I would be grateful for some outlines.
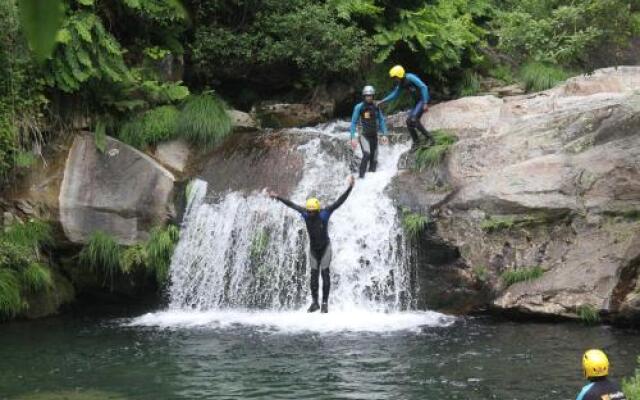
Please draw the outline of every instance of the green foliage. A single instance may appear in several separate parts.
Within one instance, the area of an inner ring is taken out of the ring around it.
[[[533,62],[525,64],[520,71],[520,77],[528,91],[541,91],[549,89],[568,78],[569,74],[559,67],[547,64]]]
[[[23,285],[33,292],[36,292],[47,289],[53,286],[53,282],[51,272],[47,266],[36,262],[37,263],[32,263],[26,268],[23,271],[22,279]]]
[[[43,61],[49,57],[54,49],[56,43],[55,38],[57,33],[61,26],[64,15],[64,4],[62,0],[49,0],[45,1],[37,0],[19,0],[20,18],[22,26],[30,45],[33,50],[36,57],[39,61]]]
[[[509,270],[502,273],[501,278],[506,286],[510,286],[514,284],[519,282],[528,281],[540,278],[545,272],[539,265],[534,267],[526,267]]]
[[[428,223],[428,218],[421,214],[412,212],[405,208],[402,212],[402,224],[404,231],[408,234],[410,238],[418,238],[423,231],[426,227]]]
[[[460,96],[464,97],[476,95],[480,90],[480,78],[478,74],[472,71],[466,71],[463,75],[460,85],[459,90]]]
[[[210,93],[203,93],[205,94],[191,96],[186,102],[179,116],[177,129],[180,136],[196,144],[207,146],[211,146],[217,144],[231,132],[232,125],[230,117],[226,112],[227,108],[224,102],[218,97]]]
[[[637,361],[638,365],[635,370],[635,373],[633,377],[623,379],[622,384],[622,389],[625,395],[628,400],[640,400],[640,356]]]
[[[80,262],[91,268],[92,270],[100,273],[104,276],[105,282],[109,282],[112,287],[117,273],[120,271],[120,259],[122,250],[120,246],[113,237],[103,232],[97,231],[92,234],[87,243],[80,252],[79,257]]]
[[[578,307],[576,311],[579,318],[584,324],[589,325],[593,325],[599,323],[601,319],[598,310],[593,306],[589,304],[585,304]]]
[[[122,125],[119,130],[119,138],[127,143],[140,148],[168,140],[175,136],[177,132],[177,125],[180,113],[176,107],[169,105],[155,108],[145,112],[141,115]]]
[[[460,67],[465,60],[478,60],[477,46],[481,44],[487,32],[475,21],[488,15],[491,8],[491,2],[484,0],[479,1],[463,0],[438,0],[424,5],[418,9],[400,9],[397,13],[397,19],[377,24],[374,39],[377,50],[376,62],[380,63],[390,60],[399,47],[406,46],[420,61],[420,65],[430,76],[441,77],[449,70]]]
[[[502,6],[493,22],[495,32],[499,39],[499,48],[520,61],[531,58],[536,61],[565,65],[584,64],[599,53],[609,51],[612,56],[629,47],[631,37],[640,33],[639,15],[637,7],[632,7],[628,0],[577,0],[569,2],[558,0],[534,0],[525,2],[513,0],[503,1]]]
[[[424,146],[415,151],[416,158],[415,169],[422,170],[426,168],[435,168],[443,161],[447,153],[456,141],[456,138],[452,135],[444,131],[436,131],[432,132],[435,142],[435,144],[431,146]]]
[[[547,216],[540,214],[534,214],[530,215],[505,215],[489,216],[480,223],[480,228],[489,233],[513,229],[514,228],[521,228],[534,225],[545,222],[548,218]]]
[[[24,304],[21,295],[20,283],[17,275],[14,270],[6,268],[0,268],[0,320],[14,317],[24,308]]]
[[[6,227],[4,231],[0,233],[0,320],[15,317],[28,305],[24,297],[28,293],[37,293],[52,287],[53,283],[50,268],[43,263],[42,249],[53,243],[53,238],[51,226],[41,221],[32,220],[23,224],[17,223]]]
[[[131,273],[135,270],[145,266],[147,259],[147,255],[146,250],[144,245],[140,244],[136,244],[127,248],[121,253],[120,264],[120,269],[122,273],[127,274]]]
[[[285,2],[278,0],[248,0],[240,14],[230,1],[195,3],[193,12],[196,16],[194,40],[191,44],[191,55],[196,74],[204,81],[216,79],[255,79],[256,72],[267,77],[274,75],[283,77],[282,84],[291,86],[318,83],[333,75],[357,72],[371,51],[370,41],[363,30],[344,18],[372,9],[377,9],[372,2],[360,1],[349,4],[345,1],[327,3],[304,0],[292,0]]]
[[[167,280],[172,254],[179,237],[179,230],[175,225],[171,225],[165,228],[156,228],[152,229],[149,239],[145,245],[145,250],[147,257],[146,263],[147,267],[155,273],[156,281],[160,284],[164,284]]]
[[[114,84],[127,82],[131,80],[131,74],[123,59],[123,49],[117,40],[104,27],[101,20],[97,15],[87,11],[80,10],[67,17],[62,28],[58,33],[56,39],[59,44],[48,64],[48,72],[45,76],[47,84],[68,93],[80,91],[84,84],[92,80],[104,81]]]
[[[14,154],[14,161],[13,163],[15,167],[20,168],[27,168],[31,166],[36,162],[36,158],[33,152],[21,151],[16,151]]]

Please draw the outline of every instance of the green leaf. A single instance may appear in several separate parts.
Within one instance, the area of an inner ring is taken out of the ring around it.
[[[20,20],[30,46],[32,49],[37,60],[42,62],[51,56],[56,44],[57,33],[62,25],[64,14],[64,5],[62,0],[19,0],[18,5],[20,12]]]

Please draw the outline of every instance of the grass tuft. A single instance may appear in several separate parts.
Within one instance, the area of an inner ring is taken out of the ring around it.
[[[434,131],[433,136],[436,143],[432,146],[423,146],[416,151],[416,160],[415,169],[422,170],[426,168],[434,168],[440,165],[448,151],[456,141],[456,137],[444,131]]]
[[[31,220],[24,223],[17,223],[10,225],[3,234],[3,239],[18,246],[21,246],[35,249],[40,247],[52,245],[54,241],[52,228],[50,224],[46,222],[37,220]]]
[[[122,250],[120,246],[111,235],[105,233],[100,231],[95,231],[90,237],[88,243],[84,246],[79,255],[80,261],[92,268],[92,270],[103,273],[106,281],[109,281],[112,287],[116,275],[120,269],[120,259]]]
[[[423,231],[426,227],[428,223],[428,218],[421,214],[412,212],[408,210],[403,210],[402,221],[402,225],[405,231],[409,237],[413,238],[417,238]]]
[[[172,254],[179,237],[179,228],[173,225],[164,228],[156,227],[150,233],[149,239],[145,245],[145,250],[147,257],[147,267],[155,273],[156,281],[161,285],[167,282]]]
[[[481,89],[480,78],[478,74],[474,72],[470,71],[465,71],[460,82],[459,91],[460,97],[473,96],[480,92]]]
[[[179,116],[180,112],[176,107],[169,105],[165,105],[150,110],[122,125],[119,132],[119,138],[123,141],[135,147],[141,148],[171,139],[176,136]]]
[[[534,91],[532,92],[547,90],[566,80],[570,76],[567,72],[557,66],[536,62],[530,62],[523,66],[520,71],[520,77],[525,85],[527,91]]]
[[[489,273],[488,269],[484,266],[480,265],[482,266],[474,266],[472,270],[474,275],[477,279],[478,280],[482,282],[486,282],[487,281],[489,277]]]
[[[20,292],[20,283],[17,274],[14,270],[7,268],[0,268],[0,319],[8,319],[17,315],[23,308],[23,303]]]
[[[576,312],[579,318],[584,324],[589,325],[593,325],[599,323],[601,319],[598,310],[593,306],[589,304],[585,304],[578,307]]]
[[[219,97],[211,93],[204,93],[200,95],[193,95],[188,98],[178,118],[178,131],[179,135],[193,143],[208,146],[216,145],[230,133],[232,128],[232,123],[227,111],[227,106]]]
[[[53,285],[53,281],[51,272],[47,266],[37,262],[29,264],[22,272],[22,286],[33,292],[37,292],[51,288]]]
[[[528,281],[540,278],[545,272],[540,266],[531,267],[519,268],[503,272],[501,276],[502,280],[506,286],[510,286],[514,284],[519,282]]]
[[[622,388],[625,395],[628,400],[640,400],[640,357],[638,357],[637,362],[638,365],[635,370],[634,376],[627,378],[623,379],[622,384]]]

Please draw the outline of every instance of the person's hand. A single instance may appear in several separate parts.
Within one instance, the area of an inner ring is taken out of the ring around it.
[[[355,180],[353,176],[351,175],[349,175],[347,179],[349,186],[353,187],[355,183]]]
[[[355,150],[357,147],[358,143],[356,139],[351,139],[350,143],[353,150]]]
[[[381,137],[381,144],[385,145],[389,144],[389,140],[387,136],[385,135]]]
[[[428,104],[424,104],[423,106],[423,110],[424,112],[428,112],[429,108]]]
[[[375,101],[374,103],[376,107],[381,108],[384,104],[384,102],[382,101]]]
[[[272,190],[268,190],[268,195],[270,198],[274,198],[278,197],[278,193]]]

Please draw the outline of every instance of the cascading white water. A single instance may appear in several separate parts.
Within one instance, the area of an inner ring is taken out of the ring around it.
[[[378,168],[376,173],[367,173],[365,179],[358,179],[349,198],[332,216],[329,229],[333,252],[331,272],[330,320],[307,317],[299,312],[309,303],[308,241],[304,222],[297,212],[259,192],[247,196],[237,192],[216,195],[215,199],[207,198],[207,183],[196,179],[190,187],[190,198],[178,243],[171,264],[170,304],[167,311],[144,315],[134,320],[131,325],[160,326],[190,326],[213,325],[222,327],[237,324],[269,325],[289,332],[303,330],[326,331],[357,330],[380,331],[409,329],[425,325],[449,325],[454,319],[432,312],[396,312],[409,309],[412,302],[411,269],[407,261],[404,241],[396,209],[384,191],[397,172],[398,159],[409,148],[407,143],[379,146]],[[326,150],[332,146],[345,146],[348,135],[348,123],[336,122],[321,127],[292,130],[288,134],[309,137],[296,149],[304,156],[303,176],[291,196],[291,200],[302,205],[308,196],[317,196],[325,205],[334,201],[347,189],[346,177],[351,173],[349,152]]]
[[[211,203],[205,199],[206,184],[200,180],[192,186],[192,197],[171,267],[170,308],[185,308],[202,310],[224,307],[257,307],[271,309],[287,309],[299,307],[307,301],[308,279],[307,238],[303,222],[296,212],[269,198],[263,193],[255,193],[246,197],[237,192],[228,193],[219,202]],[[398,158],[408,148],[404,143],[380,147],[378,172],[368,173],[365,179],[357,181],[352,193],[344,205],[333,214],[330,229],[333,251],[331,304],[333,309],[348,309],[356,307],[371,309],[400,309],[409,299],[409,269],[404,259],[403,242],[394,207],[384,190],[396,173]],[[298,147],[304,158],[303,177],[292,195],[292,201],[302,205],[309,195],[319,196],[324,205],[333,201],[347,188],[346,178],[350,173],[350,159],[338,159],[323,149],[323,141],[340,141],[343,146],[347,125],[333,124],[323,130],[311,129],[292,131],[291,134],[318,136]]]

